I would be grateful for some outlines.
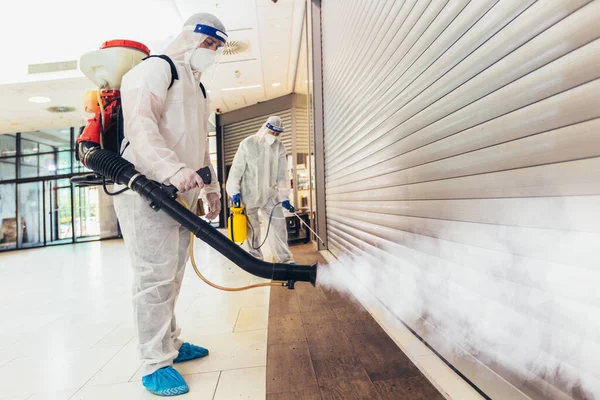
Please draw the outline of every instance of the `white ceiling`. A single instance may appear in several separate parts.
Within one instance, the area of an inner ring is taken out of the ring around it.
[[[11,54],[11,62],[0,63],[0,134],[81,125],[91,116],[83,111],[83,91],[96,88],[80,71],[71,71],[28,75],[28,65],[76,60],[85,52],[97,49],[106,40],[121,38],[140,41],[150,47],[153,53],[159,54],[176,34],[189,16],[198,12],[210,12],[219,17],[226,26],[230,39],[248,43],[248,50],[241,54],[221,57],[215,72],[208,71],[203,80],[211,94],[213,110],[226,112],[285,95],[294,91],[295,80],[305,4],[305,0],[279,0],[276,4],[271,0],[105,0],[100,3],[103,11],[95,18],[92,3],[79,0],[31,0],[11,3],[10,11],[6,6],[0,6],[0,37],[19,39],[3,42],[3,54]],[[51,113],[45,109],[52,106],[74,107],[76,111],[61,114]],[[51,102],[40,104],[30,103],[28,99],[34,96],[50,97]],[[115,10],[109,18],[103,18],[107,10]]]

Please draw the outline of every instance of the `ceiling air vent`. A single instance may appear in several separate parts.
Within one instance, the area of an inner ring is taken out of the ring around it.
[[[72,61],[68,61],[49,63],[38,64],[34,64],[28,65],[28,74],[36,74],[57,72],[75,70],[77,70],[78,66],[77,59]]]
[[[223,49],[223,55],[237,55],[245,52],[249,49],[250,45],[249,42],[246,42],[234,40],[232,41],[227,41]]]
[[[51,106],[53,107],[48,107],[46,110],[53,113],[66,113],[76,111],[76,108],[67,106]]]

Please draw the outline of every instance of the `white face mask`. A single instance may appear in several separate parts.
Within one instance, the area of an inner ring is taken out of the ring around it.
[[[216,52],[213,50],[202,48],[196,48],[193,52],[190,58],[190,63],[192,70],[200,72],[204,72],[210,68],[214,64],[216,60]]]
[[[266,142],[270,145],[274,144],[277,139],[276,137],[270,134],[267,134],[265,138]]]

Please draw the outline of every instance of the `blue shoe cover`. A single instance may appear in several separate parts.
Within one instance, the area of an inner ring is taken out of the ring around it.
[[[154,394],[161,396],[174,396],[184,394],[188,392],[189,388],[180,373],[170,366],[159,369],[151,374],[142,377],[142,383],[145,388]]]
[[[174,363],[178,363],[187,361],[207,356],[209,353],[208,349],[185,342],[179,350],[179,354],[173,361]]]

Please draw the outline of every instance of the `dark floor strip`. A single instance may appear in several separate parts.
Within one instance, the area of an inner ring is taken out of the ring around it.
[[[343,296],[336,292],[315,288],[308,284],[298,283],[295,290],[277,287],[271,288],[267,359],[267,400],[301,399],[321,399],[441,400],[445,399],[399,348],[365,309],[353,298]],[[292,247],[296,261],[300,263],[325,262],[310,245]]]

